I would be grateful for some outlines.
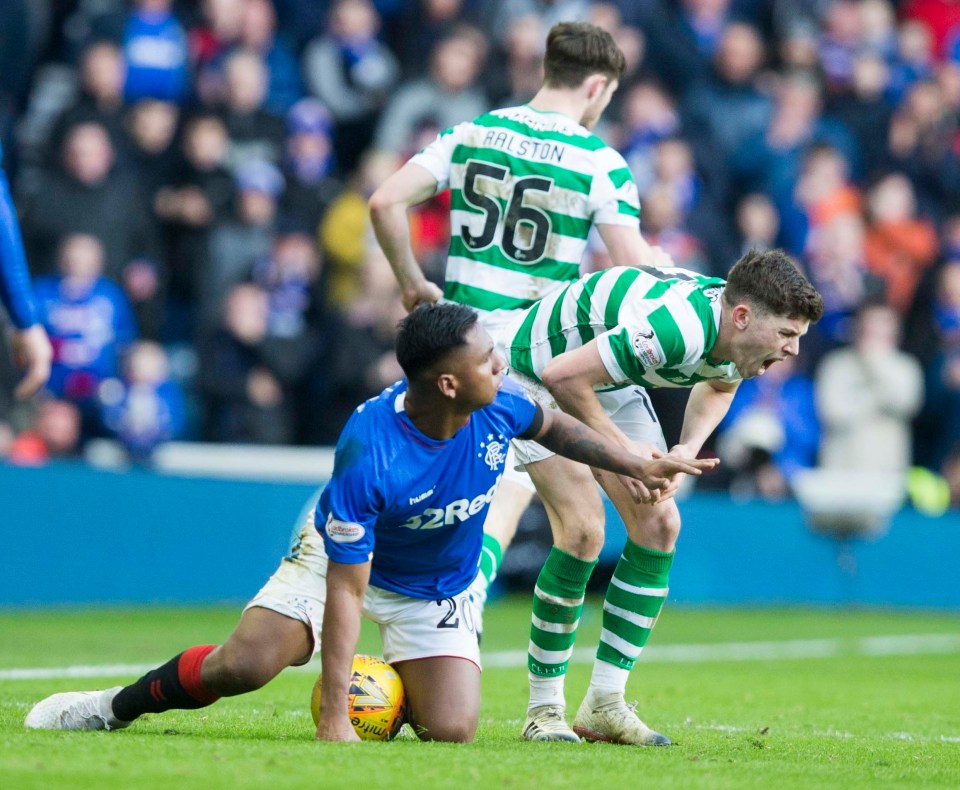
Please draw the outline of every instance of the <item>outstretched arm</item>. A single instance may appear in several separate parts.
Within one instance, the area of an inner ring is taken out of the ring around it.
[[[345,564],[329,560],[327,576],[327,593],[321,640],[322,679],[320,713],[316,733],[317,740],[350,741],[359,739],[349,719],[347,703],[352,664],[359,635],[363,598],[369,581],[371,562],[359,564]]]
[[[412,249],[407,212],[410,208],[432,197],[437,192],[438,184],[433,175],[422,166],[409,162],[381,185],[369,200],[370,217],[378,241],[391,266],[401,288],[404,307],[409,311],[421,303],[433,303],[442,297],[442,290],[426,279]]]
[[[703,381],[694,385],[690,393],[686,407],[679,443],[673,449],[681,450],[686,457],[695,457],[700,451],[703,445],[719,424],[729,409],[739,384],[719,381]]]
[[[545,409],[543,423],[534,439],[545,447],[563,456],[590,466],[605,469],[640,481],[644,488],[640,495],[640,501],[657,501],[661,490],[667,487],[671,478],[680,473],[700,475],[701,471],[714,468],[719,462],[715,459],[696,460],[683,458],[672,454],[653,460],[640,457],[594,430],[573,417],[558,410]]]

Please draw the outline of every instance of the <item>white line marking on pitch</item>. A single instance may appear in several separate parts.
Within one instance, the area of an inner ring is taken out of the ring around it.
[[[930,654],[960,653],[960,634],[920,634],[856,638],[683,644],[653,646],[645,650],[641,661],[665,663],[701,663],[719,661],[757,661],[826,658],[844,655],[858,655],[871,657]],[[114,677],[140,675],[162,663],[86,665],[0,669],[0,681]],[[527,656],[525,651],[514,650],[482,653],[483,665],[488,668],[517,668],[526,666]],[[594,661],[595,647],[575,649],[570,663],[588,664]],[[318,672],[319,662],[315,660],[306,666],[290,668],[293,671]]]
[[[960,743],[960,737],[943,735],[935,736],[922,736],[904,732],[882,733],[878,736],[885,739],[926,742]],[[729,725],[697,724],[687,721],[683,725],[692,729],[739,734],[748,733],[757,733],[757,729]],[[853,733],[834,730],[810,733],[812,737],[847,739],[855,737]]]

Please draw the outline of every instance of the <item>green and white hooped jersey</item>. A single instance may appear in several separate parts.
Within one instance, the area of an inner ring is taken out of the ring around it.
[[[451,188],[451,238],[446,274],[444,298],[476,308],[482,315],[495,310],[516,310],[526,308],[580,276],[579,268],[592,224],[613,224],[639,228],[639,200],[636,185],[623,157],[599,138],[563,114],[538,112],[525,105],[491,112],[447,130],[410,160],[428,170],[436,179],[440,190]]]
[[[649,387],[689,387],[702,380],[717,379],[732,383],[741,378],[733,362],[711,363],[707,358],[717,339],[720,320],[720,298],[726,282],[679,268],[642,267],[616,267],[588,275],[523,312],[510,326],[501,341],[507,348],[509,366],[537,381],[552,358],[596,340],[601,358],[614,386],[634,383]]]

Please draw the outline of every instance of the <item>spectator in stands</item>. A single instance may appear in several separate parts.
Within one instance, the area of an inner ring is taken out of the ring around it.
[[[503,57],[494,58],[490,68],[491,74],[485,81],[487,88],[487,96],[496,107],[508,107],[523,104],[530,100],[541,87],[543,78],[544,43],[546,36],[542,21],[536,14],[516,18],[505,43]]]
[[[201,349],[198,383],[204,398],[204,437],[209,441],[276,444],[291,443],[295,435],[293,396],[289,384],[303,372],[298,369],[291,371],[283,352],[289,349],[289,343],[272,343],[268,335],[269,297],[258,285],[241,284],[230,289],[225,300],[221,327],[205,341]]]
[[[887,135],[892,114],[892,108],[885,95],[890,79],[889,67],[881,55],[869,51],[859,53],[853,61],[852,83],[850,92],[830,97],[827,106],[828,114],[848,128],[857,140],[864,173],[868,179],[874,177],[886,161]]]
[[[745,189],[764,191],[769,194],[779,203],[787,199],[799,176],[805,151],[809,145],[819,142],[828,143],[842,153],[848,162],[853,162],[855,146],[849,132],[836,121],[821,116],[821,89],[813,75],[806,73],[794,73],[779,78],[775,94],[775,107],[771,122],[765,131],[747,138],[740,146],[731,161],[733,174]]]
[[[630,88],[624,100],[622,131],[622,140],[619,148],[630,168],[642,198],[655,180],[654,165],[657,143],[662,140],[680,134],[680,118],[674,102],[662,86],[651,80],[643,80]]]
[[[308,437],[311,443],[332,443],[352,412],[351,401],[372,396],[385,386],[403,377],[393,350],[397,324],[405,315],[396,281],[389,264],[378,245],[371,243],[361,270],[361,290],[331,331],[335,333],[331,351],[324,366],[313,368],[309,387],[315,398],[320,397],[326,406],[323,410],[312,409],[309,414]]]
[[[156,212],[156,196],[175,168],[177,160],[175,141],[179,118],[179,108],[175,103],[146,98],[134,104],[128,115],[128,123],[133,171],[148,208],[152,236],[157,239],[156,259],[141,258],[127,264],[123,271],[122,282],[136,309],[137,321],[143,335],[152,338],[159,337],[165,314],[165,290],[169,275],[166,264],[167,258],[162,242],[161,218]]]
[[[888,99],[895,104],[899,102],[907,91],[918,81],[932,79],[934,75],[934,58],[931,50],[933,43],[929,29],[922,23],[906,20],[898,28],[896,51],[890,59],[891,74],[887,94]]]
[[[865,226],[859,214],[842,213],[834,216],[826,222],[811,236],[804,259],[807,265],[811,281],[823,296],[825,308],[823,317],[810,333],[812,341],[807,345],[815,359],[825,350],[851,342],[853,338],[853,319],[861,304],[868,300],[882,296],[883,284],[868,274],[866,268],[864,246]]]
[[[7,461],[13,464],[23,466],[40,466],[50,461],[76,457],[80,449],[81,437],[81,414],[76,405],[66,400],[47,399],[40,402],[30,425],[14,438],[7,449]]]
[[[296,103],[287,115],[283,165],[283,173],[286,183],[282,199],[282,205],[284,212],[294,216],[315,234],[318,229],[327,209],[343,188],[342,182],[334,177],[335,167],[332,136],[333,123],[331,116],[321,102],[308,97]]]
[[[72,104],[65,108],[54,122],[43,161],[49,166],[56,167],[67,132],[78,124],[92,121],[101,124],[108,132],[114,147],[122,156],[126,138],[124,123],[124,87],[126,80],[126,65],[120,48],[114,42],[102,40],[89,45],[82,53],[79,65],[80,92]]]
[[[320,239],[324,257],[327,263],[328,282],[327,303],[343,312],[362,291],[361,274],[371,241],[371,235],[367,202],[375,190],[402,164],[394,154],[382,151],[370,151],[364,158],[347,187],[332,203],[321,224]]]
[[[544,30],[548,30],[560,21],[589,21],[590,7],[591,3],[587,0],[499,0],[501,1],[482,4],[482,26],[498,44],[505,44],[518,19],[527,16],[534,15],[540,18]],[[474,113],[471,118],[479,113]]]
[[[203,20],[191,29],[188,36],[189,48],[196,77],[195,88],[201,102],[208,107],[217,106],[224,101],[226,93],[223,72],[219,66],[230,49],[239,41],[243,25],[243,0],[204,0],[201,4]]]
[[[641,225],[643,238],[650,245],[662,249],[670,258],[674,265],[712,276],[711,264],[699,240],[685,227],[681,195],[676,187],[664,182],[655,182],[646,192],[643,199],[643,209],[641,213]]]
[[[136,177],[150,205],[153,206],[156,193],[169,176],[170,171],[174,168],[177,157],[175,145],[175,139],[179,124],[180,112],[177,104],[153,99],[145,99],[137,102],[130,109],[127,116],[127,127],[131,145],[131,160],[136,172]]]
[[[708,76],[710,62],[716,54],[724,31],[731,18],[731,0],[682,0],[678,3],[664,6],[663,13],[652,14],[648,32],[648,54],[651,68],[679,97],[694,83]]]
[[[775,248],[780,228],[780,217],[776,208],[767,196],[760,193],[750,193],[743,197],[736,206],[736,225],[740,251],[733,257],[738,258],[750,250],[765,250]]]
[[[303,57],[303,72],[310,92],[322,101],[335,119],[336,158],[347,173],[353,170],[372,139],[379,114],[399,77],[399,67],[393,53],[376,38],[380,27],[380,18],[371,0],[336,0],[331,7],[328,31],[308,44]]]
[[[780,202],[779,208],[781,227],[780,244],[793,254],[800,255],[806,251],[814,235],[834,218],[843,215],[860,215],[861,199],[859,190],[851,183],[849,162],[838,149],[826,143],[814,143],[807,148],[803,156],[799,177],[788,198]]]
[[[235,209],[233,217],[216,225],[210,233],[208,258],[200,275],[199,315],[206,322],[220,314],[224,294],[234,285],[249,277],[255,262],[269,253],[278,206],[279,197],[284,187],[283,177],[278,169],[268,162],[254,160],[241,165],[236,172],[236,190]]]
[[[719,429],[718,444],[723,467],[730,466],[732,493],[747,496],[755,495],[768,499],[781,499],[788,494],[791,479],[798,470],[810,468],[815,464],[820,440],[820,425],[815,405],[814,386],[809,377],[799,371],[796,359],[791,357],[769,369],[764,376],[744,381]]]
[[[88,234],[96,237],[104,246],[104,271],[108,277],[119,281],[127,264],[142,259],[157,260],[157,248],[148,205],[138,183],[131,174],[114,167],[115,153],[108,131],[98,122],[84,122],[72,128],[65,137],[62,155],[62,167],[46,174],[24,198],[20,207],[22,224],[29,257],[36,272],[47,273],[53,271],[57,244],[61,238],[74,233]]]
[[[863,16],[861,10],[861,3],[856,0],[831,0],[824,10],[819,45],[819,53],[825,80],[827,95],[842,94],[847,92],[853,80],[853,64],[856,55],[863,45]]]
[[[723,32],[712,65],[712,72],[697,82],[685,96],[682,108],[685,129],[694,134],[702,134],[720,149],[724,157],[729,157],[749,138],[758,136],[765,130],[772,116],[773,102],[758,86],[758,77],[764,61],[764,44],[757,29],[747,24],[735,23],[727,26]]]
[[[266,96],[263,107],[266,111],[282,118],[299,98],[303,97],[303,87],[300,76],[300,68],[292,48],[288,45],[284,36],[278,35],[276,13],[272,0],[244,0],[239,45],[260,54],[266,66],[268,77]]]
[[[913,357],[899,350],[900,319],[895,311],[884,305],[867,305],[858,312],[853,344],[827,354],[821,362],[816,375],[816,399],[824,430],[820,458],[820,466],[847,471],[905,471],[911,465],[911,421],[921,407],[923,396],[923,374],[919,364]]]
[[[477,4],[468,0],[409,0],[404,3],[401,19],[390,37],[391,48],[397,53],[405,76],[423,76],[428,71],[430,54],[438,43],[452,33],[458,25],[463,23],[478,24]],[[509,31],[512,36],[517,27],[521,28],[534,19],[539,30],[542,23],[539,17],[533,14],[516,21]],[[539,43],[542,49],[543,34],[539,34]],[[505,49],[510,49],[509,43]]]
[[[119,357],[138,334],[132,309],[126,296],[118,285],[104,277],[104,246],[92,235],[73,234],[61,242],[58,263],[59,275],[38,278],[35,287],[41,318],[52,343],[54,355],[48,389],[54,397],[69,400],[82,408],[87,436],[97,431],[96,393],[103,380],[119,375]]]
[[[383,111],[375,137],[375,146],[380,149],[406,155],[416,151],[412,146],[415,137],[422,126],[429,125],[441,130],[476,117],[487,110],[487,101],[483,93],[475,84],[485,59],[486,39],[475,29],[461,28],[457,32],[439,43],[431,55],[429,76],[402,84]]]
[[[192,337],[193,306],[199,295],[199,277],[208,260],[210,231],[214,226],[227,220],[234,202],[234,178],[225,166],[228,144],[226,129],[218,117],[209,114],[195,116],[187,122],[183,133],[182,158],[167,175],[167,181],[156,193],[153,204],[156,215],[165,225],[167,231],[169,275],[169,306],[185,319],[169,323],[182,327],[181,339]]]
[[[942,216],[942,206],[954,207],[960,199],[960,159],[953,148],[958,126],[957,119],[951,116],[940,86],[936,82],[923,80],[914,84],[896,110],[891,121],[888,138],[888,155],[895,168],[909,177],[917,193],[918,204],[923,212],[937,218]]]
[[[122,378],[108,380],[100,387],[99,398],[103,422],[109,434],[115,437],[125,449],[130,459],[137,463],[146,463],[160,444],[180,437],[186,421],[186,411],[183,393],[178,383],[170,379],[167,356],[162,346],[154,342],[140,341],[131,346],[124,357]]]
[[[870,190],[867,197],[869,223],[865,243],[865,253],[868,270],[883,280],[886,286],[886,301],[903,316],[909,309],[922,273],[933,264],[938,253],[938,241],[935,227],[930,220],[918,216],[914,192],[910,181],[901,173],[893,173],[879,180]]]
[[[321,266],[313,234],[295,218],[283,217],[278,220],[270,254],[255,263],[251,278],[267,293],[269,306],[267,334],[273,337],[287,338],[308,343],[308,326],[318,309],[319,278]]]
[[[258,159],[276,164],[280,163],[283,137],[283,121],[264,109],[268,85],[268,72],[262,56],[250,49],[236,49],[226,59],[224,67],[226,96],[224,104],[218,111],[227,130],[230,141],[229,164],[234,169],[251,160]]]
[[[126,101],[131,103],[146,98],[150,98],[180,103],[185,100],[188,89],[188,53],[186,33],[172,9],[172,0],[134,0],[123,34],[123,51],[127,66],[124,93]]]

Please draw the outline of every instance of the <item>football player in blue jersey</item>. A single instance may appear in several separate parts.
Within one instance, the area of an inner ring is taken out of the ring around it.
[[[36,304],[33,296],[18,222],[5,173],[0,167],[0,302],[6,310],[13,325],[10,339],[15,361],[26,372],[15,390],[16,398],[25,399],[36,393],[47,381],[50,374],[52,355],[51,345],[39,320]]]
[[[145,713],[205,707],[220,698],[259,689],[287,666],[304,664],[321,652],[323,680],[317,739],[358,740],[347,713],[349,681],[362,615],[379,623],[385,659],[394,665],[406,689],[410,722],[421,739],[464,742],[472,741],[480,712],[480,658],[470,586],[477,576],[485,514],[504,470],[507,443],[514,437],[532,438],[568,458],[640,479],[653,500],[672,476],[712,468],[714,461],[687,461],[668,456],[645,462],[563,412],[542,409],[504,377],[505,365],[472,309],[456,304],[420,306],[401,323],[396,354],[407,377],[356,409],[337,442],[334,472],[288,557],[246,608],[237,627],[223,645],[193,646],[130,685],[101,691],[58,693],[38,703],[26,717],[26,727],[50,729],[120,729]]]

